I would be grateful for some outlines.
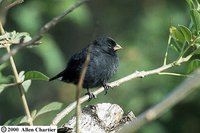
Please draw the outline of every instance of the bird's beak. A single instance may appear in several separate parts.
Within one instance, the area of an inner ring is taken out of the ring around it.
[[[122,48],[119,44],[115,44],[117,45],[113,48],[114,50],[115,51],[116,51],[120,49],[122,49]]]

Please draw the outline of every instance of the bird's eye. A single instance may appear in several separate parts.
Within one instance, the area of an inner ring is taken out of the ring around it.
[[[115,45],[115,42],[113,40],[109,39],[108,42],[109,44],[114,45]]]
[[[109,38],[107,41],[109,45],[108,46],[109,48],[113,48],[116,44],[115,41]]]

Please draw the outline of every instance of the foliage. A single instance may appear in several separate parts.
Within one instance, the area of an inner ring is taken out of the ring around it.
[[[118,72],[115,79],[119,78],[131,73],[136,70],[152,69],[160,65],[167,43],[166,34],[168,34],[165,29],[169,29],[169,42],[168,44],[171,49],[166,49],[165,63],[173,61],[177,63],[181,59],[187,59],[187,64],[171,70],[179,73],[188,74],[192,72],[200,66],[199,53],[200,55],[200,8],[197,0],[186,0],[189,8],[190,24],[186,21],[187,15],[183,12],[186,2],[180,1],[176,2],[172,0],[163,2],[158,1],[155,5],[147,1],[147,7],[141,2],[130,1],[128,2],[118,1],[113,2],[104,0],[100,1],[97,0],[76,10],[76,12],[71,14],[50,31],[49,35],[44,37],[41,41],[42,43],[36,47],[27,48],[19,52],[15,57],[18,68],[24,70],[20,72],[20,76],[21,82],[28,96],[28,100],[37,107],[31,106],[31,114],[34,119],[34,123],[43,125],[45,123],[49,124],[52,120],[41,118],[48,114],[61,109],[63,104],[59,102],[55,102],[49,103],[53,98],[66,104],[74,100],[74,88],[69,85],[43,82],[48,80],[48,76],[57,73],[60,69],[65,67],[65,60],[63,56],[68,57],[87,42],[92,40],[93,34],[114,36],[124,48],[123,53],[120,53],[120,64]],[[63,0],[59,1],[28,1],[23,4],[19,5],[8,12],[9,15],[5,25],[6,33],[0,36],[0,56],[5,54],[4,50],[5,46],[8,42],[14,47],[30,40],[32,35],[45,23],[51,18],[67,9],[74,1],[68,1]],[[171,77],[160,77],[158,78],[154,77],[146,78],[143,80],[134,81],[118,87],[120,88],[109,92],[108,96],[101,95],[89,104],[103,102],[114,102],[121,105],[124,108],[128,110],[132,109],[137,114],[153,104],[157,103],[166,95],[170,88],[174,87],[183,78]],[[0,123],[7,125],[14,125],[27,123],[26,116],[16,117],[23,113],[21,105],[16,103],[17,95],[11,88],[15,88],[14,77],[11,73],[11,69],[8,63],[0,64],[0,89],[1,101],[5,100],[5,103],[0,102],[1,107],[4,107],[0,113],[5,114]],[[176,111],[170,110],[167,114],[153,124],[146,127],[141,132],[149,131],[154,132],[168,132],[172,131],[174,121],[178,121],[176,127],[183,126],[180,118],[187,120],[183,112],[178,119],[176,116]],[[183,103],[185,108],[192,106],[186,103],[191,101],[185,100],[186,104]],[[173,17],[172,24],[170,28],[168,24],[171,17]],[[200,107],[197,105],[190,110],[196,110],[198,115],[199,109],[192,109]],[[173,5],[184,4],[180,5],[181,11]],[[171,5],[169,10],[166,6],[167,4]],[[178,132],[182,129],[174,129]],[[17,31],[27,31],[25,32],[15,32]],[[39,107],[40,106],[39,110],[34,109]],[[194,95],[191,99],[195,99]],[[11,29],[11,32],[6,31]],[[190,118],[195,121],[200,121]],[[45,105],[47,101],[49,104]],[[11,114],[12,111],[16,113]],[[54,6],[55,4],[60,6]],[[200,100],[194,100],[195,102]]]
[[[198,55],[200,54],[199,51],[200,43],[199,45],[200,31],[200,13],[199,9],[200,5],[198,2],[198,1],[193,2],[192,0],[187,0],[189,6],[191,18],[190,28],[187,27],[183,25],[178,25],[178,28],[172,26],[170,29],[170,36],[174,39],[170,42],[171,44],[171,45],[174,49],[174,50],[178,52],[179,56],[178,58],[185,58],[189,57],[189,59],[194,55]],[[192,72],[194,70],[198,67],[200,63],[197,62],[200,60],[191,60],[188,68],[188,72]]]

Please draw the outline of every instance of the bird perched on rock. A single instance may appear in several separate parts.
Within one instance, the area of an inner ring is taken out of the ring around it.
[[[116,51],[122,48],[122,47],[115,42],[112,38],[108,37],[100,37],[93,41],[91,44],[84,48],[79,52],[74,54],[70,59],[67,65],[66,69],[61,72],[54,77],[50,78],[49,81],[56,80],[54,79],[59,79],[64,82],[78,84],[80,78],[80,74],[84,65],[87,55],[88,51],[90,54],[90,58],[86,72],[85,77],[83,81],[82,87],[88,90],[86,94],[89,95],[89,100],[90,100],[96,96],[92,93],[91,93],[89,89],[91,88],[103,86],[105,91],[105,94],[107,94],[107,91],[110,87],[107,83],[111,78],[116,71],[118,66],[118,57]]]

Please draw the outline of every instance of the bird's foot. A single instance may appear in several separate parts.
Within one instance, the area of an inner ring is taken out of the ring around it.
[[[111,86],[107,84],[103,84],[104,90],[105,92],[105,96],[107,94],[108,90],[108,89],[113,88]]]
[[[91,92],[88,90],[88,92],[84,94],[86,95],[90,96],[89,97],[88,101],[92,100],[93,98],[96,99],[96,95],[95,95]]]

